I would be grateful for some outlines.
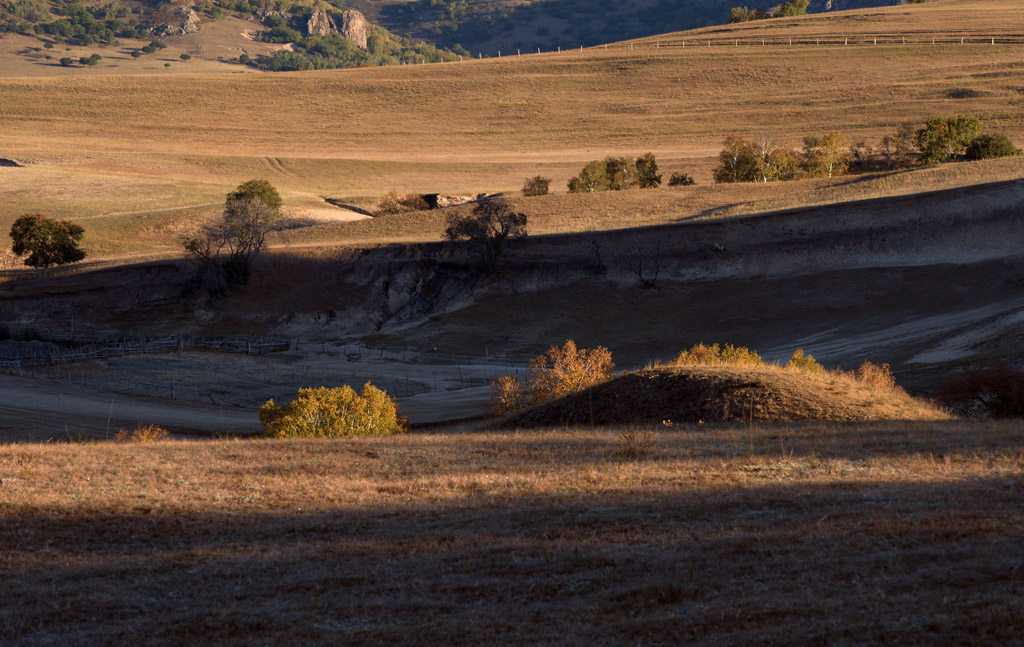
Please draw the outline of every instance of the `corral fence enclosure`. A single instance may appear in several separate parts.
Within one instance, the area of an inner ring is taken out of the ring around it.
[[[85,363],[91,360],[177,353],[184,351],[206,351],[258,356],[289,351],[345,357],[351,365],[350,386],[357,389],[367,380],[396,398],[425,393],[488,386],[501,375],[527,376],[532,356],[520,353],[495,352],[486,344],[475,353],[425,349],[408,346],[367,346],[362,343],[234,335],[198,336],[181,333],[153,336],[134,332],[118,333],[48,328],[13,329],[7,326],[0,328],[0,344],[0,369],[6,368],[8,374],[53,380],[65,384],[147,397],[248,407],[258,406],[271,397],[279,402],[292,392],[283,387],[279,378],[252,385],[251,391],[244,396],[185,377],[177,380],[148,375],[123,375]],[[321,378],[308,376],[309,387]],[[375,372],[378,366],[392,366],[381,372]],[[295,358],[283,358],[286,366]]]
[[[182,334],[154,337],[130,333],[126,335],[114,335],[59,329],[33,329],[15,330],[7,329],[9,338],[0,342],[0,367],[6,367],[11,371],[29,366],[38,367],[85,360],[145,353],[159,353],[186,350],[202,350],[260,355],[288,350],[293,346],[290,339],[269,337],[220,335],[200,337]]]

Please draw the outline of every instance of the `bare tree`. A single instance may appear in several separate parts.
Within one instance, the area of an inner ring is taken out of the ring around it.
[[[237,191],[228,197],[224,211],[219,219],[202,227],[199,231],[183,239],[182,244],[184,251],[200,267],[200,274],[212,282],[212,291],[221,292],[231,287],[248,283],[252,265],[264,247],[269,233],[278,229],[280,224],[279,197],[275,203],[276,190],[267,200],[258,195],[238,195]],[[251,182],[240,187],[247,187]]]
[[[607,264],[604,262],[602,254],[602,246],[600,240],[595,236],[587,239],[584,243],[585,247],[593,254],[594,258],[593,273],[602,276],[607,273]]]
[[[636,275],[644,289],[654,288],[659,275],[664,258],[659,238],[653,244],[644,241],[643,237],[638,235],[632,239],[632,253],[627,256],[626,265],[630,272]]]
[[[445,235],[448,240],[468,240],[483,263],[489,273],[493,273],[503,250],[505,240],[510,237],[521,237],[527,235],[527,215],[514,211],[506,200],[497,197],[478,202],[469,215],[463,215],[457,212],[449,213]]]

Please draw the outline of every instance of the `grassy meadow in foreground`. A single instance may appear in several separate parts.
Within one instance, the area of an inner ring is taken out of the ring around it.
[[[0,642],[25,645],[168,644],[214,645],[244,640],[282,645],[335,644],[680,644],[1010,644],[1024,631],[1024,514],[1019,504],[1024,488],[1024,427],[1019,423],[923,422],[720,427],[659,425],[651,430],[561,430],[418,435],[326,441],[164,441],[148,444],[0,445],[0,577]]]

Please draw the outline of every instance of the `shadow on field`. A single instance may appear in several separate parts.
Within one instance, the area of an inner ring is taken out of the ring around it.
[[[43,510],[4,510],[0,642],[23,645],[181,644],[471,644],[645,645],[706,644],[1011,644],[1024,632],[1024,510],[1020,505],[1024,482],[1019,479],[899,484],[878,481],[802,486],[776,484],[770,468],[761,487],[714,489],[639,498],[614,492],[582,498],[572,490],[518,500],[495,500],[482,492],[450,504],[404,505],[399,491],[393,506],[314,513],[290,510],[267,514],[169,514],[140,505],[130,513],[53,515]]]

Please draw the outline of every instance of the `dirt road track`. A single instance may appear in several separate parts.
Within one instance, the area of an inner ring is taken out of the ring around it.
[[[0,376],[0,442],[35,441],[85,434],[97,436],[114,435],[121,427],[132,428],[141,423],[154,423],[178,433],[208,435],[227,433],[254,433],[262,430],[255,410],[216,406],[199,403],[175,403],[102,392],[71,386],[10,376]]]

